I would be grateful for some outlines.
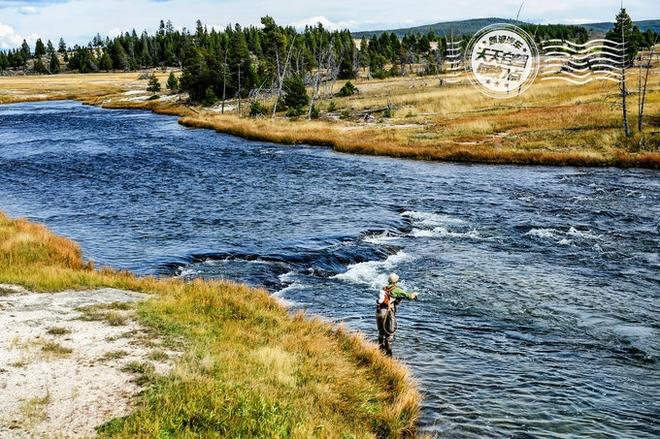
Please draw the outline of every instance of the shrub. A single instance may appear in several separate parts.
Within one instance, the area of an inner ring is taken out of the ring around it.
[[[388,104],[386,109],[383,112],[382,116],[385,118],[391,118],[394,116],[395,110],[393,105],[392,104]]]
[[[341,97],[346,97],[351,96],[359,92],[359,91],[349,80],[340,90],[338,94]]]
[[[161,89],[161,85],[158,79],[155,74],[152,73],[149,79],[148,85],[147,87],[147,91],[154,93],[158,93]]]
[[[260,117],[265,115],[269,112],[265,105],[261,104],[261,103],[256,101],[251,103],[250,110],[250,116],[253,117]]]
[[[296,118],[304,114],[304,107],[290,107],[287,111],[286,116],[292,118]]]
[[[177,92],[179,89],[179,81],[174,72],[171,72],[168,78],[166,85],[167,89],[171,91],[172,92]]]
[[[287,108],[301,109],[308,105],[309,101],[309,97],[303,80],[300,76],[294,75],[284,79],[283,88],[285,93],[284,102]]]
[[[218,99],[212,87],[209,86],[206,90],[205,95],[201,103],[203,105],[201,106],[209,107],[214,105],[218,100]]]
[[[333,100],[329,103],[327,111],[330,112],[334,112],[337,110],[337,106],[335,101]]]
[[[320,116],[320,111],[318,107],[316,105],[312,105],[311,112],[310,114],[312,119],[318,119]]]
[[[383,69],[379,69],[376,69],[371,72],[371,76],[375,79],[384,79],[388,77],[388,72]]]

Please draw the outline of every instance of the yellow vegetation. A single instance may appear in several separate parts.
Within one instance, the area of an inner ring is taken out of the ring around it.
[[[106,423],[99,431],[102,437],[144,438],[163,437],[213,437],[334,438],[413,437],[419,410],[420,396],[406,369],[382,354],[360,336],[300,314],[292,316],[265,292],[229,282],[185,282],[175,279],[140,278],[128,273],[106,269],[96,270],[82,259],[79,247],[68,240],[55,236],[42,226],[23,220],[13,220],[0,213],[0,283],[14,283],[42,292],[103,287],[121,288],[154,294],[154,298],[138,306],[140,321],[165,337],[185,340],[185,351],[167,377],[151,377],[148,389],[141,397],[132,415]]]

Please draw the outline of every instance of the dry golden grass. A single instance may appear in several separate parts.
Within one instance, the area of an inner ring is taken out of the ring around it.
[[[435,77],[420,77],[354,81],[361,92],[353,97],[324,99],[317,102],[323,114],[332,99],[340,112],[351,114],[350,120],[336,120],[325,116],[318,121],[290,120],[280,116],[273,120],[239,117],[235,108],[221,115],[217,110],[186,106],[174,97],[148,101],[132,94],[146,89],[146,80],[138,80],[137,73],[121,73],[0,78],[0,103],[47,99],[77,99],[87,103],[112,108],[144,108],[160,113],[181,116],[181,123],[189,126],[209,128],[250,139],[293,144],[304,143],[329,146],[341,152],[384,155],[414,159],[501,163],[596,166],[602,165],[660,167],[660,73],[657,67],[652,73],[647,97],[645,134],[628,139],[621,135],[620,109],[615,106],[617,83],[597,82],[579,86],[556,81],[538,81],[522,96],[504,100],[486,98],[470,84],[444,85]],[[361,112],[384,108],[389,102],[395,106],[393,118],[383,118],[380,112],[373,113],[374,119],[369,122],[360,121]],[[629,103],[631,125],[636,125],[636,95],[631,95]],[[637,72],[632,70],[629,85],[631,89],[637,82]],[[158,72],[163,84],[168,73]],[[335,92],[342,86],[341,82],[334,87]]]
[[[82,260],[79,247],[70,241],[53,235],[42,226],[23,220],[11,219],[0,213],[0,283],[19,284],[31,289],[46,292],[67,289],[120,288],[154,294],[154,299],[138,305],[139,320],[164,337],[183,338],[187,348],[170,375],[162,377],[144,374],[150,385],[138,402],[133,415],[106,423],[99,431],[102,437],[138,438],[168,437],[379,438],[414,437],[421,396],[405,367],[386,357],[360,336],[300,314],[292,316],[265,292],[229,282],[185,282],[175,279],[139,278],[131,274],[107,269],[96,270]]]

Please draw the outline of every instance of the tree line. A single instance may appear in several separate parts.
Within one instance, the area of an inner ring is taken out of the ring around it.
[[[232,97],[246,98],[257,95],[276,96],[275,112],[286,89],[300,88],[301,84],[312,87],[311,101],[317,100],[325,88],[331,90],[338,79],[352,79],[361,74],[375,79],[412,74],[423,75],[437,74],[443,71],[449,41],[459,41],[465,47],[471,35],[456,36],[438,35],[433,32],[406,35],[400,38],[394,33],[384,33],[356,41],[348,30],[327,30],[322,25],[308,26],[300,32],[293,27],[278,25],[272,17],[261,18],[261,26],[242,27],[237,24],[220,31],[206,28],[199,20],[194,31],[175,29],[170,21],[161,21],[155,34],[127,32],[112,38],[97,36],[85,46],[76,45],[70,49],[61,38],[56,47],[49,41],[37,40],[34,50],[24,41],[20,48],[0,52],[0,72],[11,69],[52,75],[66,69],[83,73],[114,70],[129,71],[152,68],[181,67],[180,88],[189,93],[191,102],[209,104]],[[538,41],[555,38],[581,43],[588,39],[587,29],[579,26],[557,25],[524,25],[525,29]],[[633,25],[628,36],[631,49],[636,51],[651,46],[658,36],[652,30],[642,33]]]

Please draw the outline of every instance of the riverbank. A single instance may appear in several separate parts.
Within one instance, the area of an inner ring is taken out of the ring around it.
[[[198,436],[217,435],[228,437],[413,437],[421,398],[406,368],[383,356],[360,336],[300,314],[292,315],[265,292],[229,282],[186,282],[176,279],[139,278],[129,273],[96,268],[82,259],[80,248],[73,242],[54,235],[42,226],[0,214],[0,284],[19,285],[31,291],[50,293],[67,290],[87,291],[91,297],[96,289],[108,288],[150,295],[136,305],[135,322],[146,329],[153,340],[162,339],[164,345],[180,349],[169,372],[159,375],[143,362],[133,368],[145,389],[134,402],[132,414],[106,421],[98,430],[101,437],[146,437],[192,435]],[[99,319],[120,326],[126,323],[119,316],[104,318],[124,306],[106,308]],[[51,396],[37,400],[39,407],[64,404]],[[59,350],[65,357],[72,351]],[[6,289],[1,294],[17,294]]]
[[[641,167],[660,168],[660,125],[656,115],[660,112],[660,75],[651,74],[646,104],[644,134],[627,139],[621,135],[620,109],[616,107],[616,84],[596,82],[581,86],[540,80],[523,96],[508,100],[486,99],[470,84],[440,85],[437,78],[399,78],[383,80],[355,81],[360,93],[350,97],[326,99],[318,102],[321,118],[313,121],[246,117],[249,104],[243,101],[242,117],[238,115],[237,102],[229,101],[222,115],[220,107],[206,108],[186,106],[184,96],[163,94],[154,100],[146,90],[146,80],[140,80],[137,73],[109,73],[103,74],[20,77],[0,77],[0,104],[43,100],[72,99],[109,108],[127,108],[148,109],[159,113],[179,116],[185,126],[208,128],[249,139],[291,144],[305,144],[329,146],[340,152],[376,155],[425,160],[504,164]],[[382,108],[392,104],[392,117],[384,117]],[[635,99],[631,96],[631,124],[635,118]],[[168,73],[158,72],[162,84]]]

